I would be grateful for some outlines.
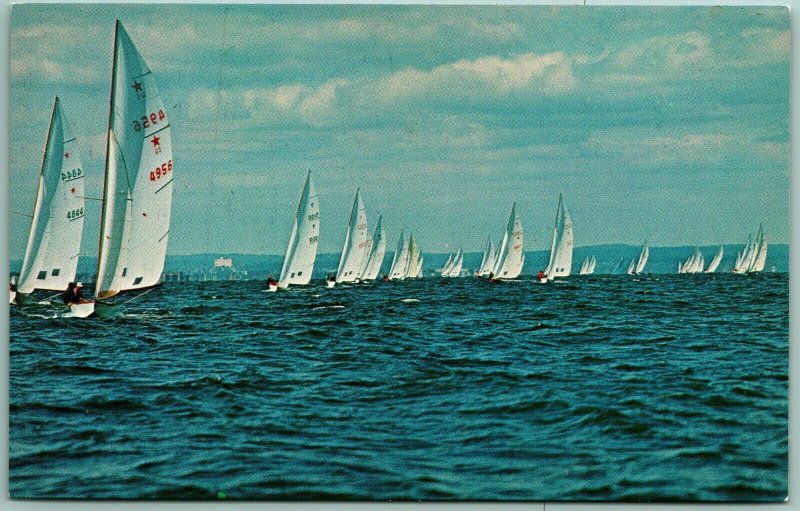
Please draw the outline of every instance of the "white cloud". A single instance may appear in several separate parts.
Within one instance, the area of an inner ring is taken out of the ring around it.
[[[31,79],[72,83],[93,83],[101,78],[95,69],[77,64],[62,63],[42,56],[16,56],[11,59],[10,66],[10,74],[12,79]]]
[[[651,37],[643,41],[625,46],[617,53],[614,63],[617,68],[630,69],[640,66],[657,69],[659,65],[665,64],[674,70],[683,69],[690,65],[697,65],[707,60],[711,56],[710,40],[707,36],[699,32],[693,31],[682,34]]]

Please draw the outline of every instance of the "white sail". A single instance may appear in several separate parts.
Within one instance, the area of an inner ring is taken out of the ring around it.
[[[401,280],[405,278],[408,265],[408,256],[409,258],[408,244],[404,237],[404,233],[401,229],[400,235],[389,274],[389,280]]]
[[[319,206],[317,193],[309,170],[299,201],[298,207],[293,224],[292,230],[278,284],[279,288],[286,289],[290,284],[299,285],[305,285],[310,282],[317,253],[320,228],[319,221]]]
[[[756,247],[754,250],[755,255],[753,263],[748,272],[760,272],[764,270],[767,254],[767,244],[763,230],[763,225],[760,225],[756,241]]]
[[[38,187],[26,250],[17,291],[26,295],[37,289],[64,290],[75,278],[84,224],[84,173],[76,141],[60,105],[60,99],[55,97],[38,183]]]
[[[644,244],[636,265],[635,272],[637,274],[641,274],[644,269],[649,257],[649,247],[646,241]]]
[[[588,270],[589,264],[589,260],[588,256],[587,256],[582,263],[580,268],[579,271],[579,275],[586,275]]]
[[[556,277],[566,277],[570,275],[571,270],[573,247],[573,231],[571,219],[566,207],[563,202],[562,196],[560,193],[558,203],[551,247],[550,258],[547,268],[544,272],[547,278],[551,280]]]
[[[459,277],[463,266],[463,252],[460,247],[453,259],[453,262],[448,274],[449,277]]]
[[[410,233],[408,247],[409,245],[408,267],[406,271],[406,278],[416,278],[419,272],[419,262],[420,252],[419,247],[413,237],[413,233]]]
[[[442,277],[448,277],[454,261],[453,260],[453,254],[449,254],[447,260],[442,269],[441,274]]]
[[[734,264],[733,271],[735,273],[739,273],[741,272],[742,260],[742,254],[741,252],[737,252],[737,256]]]
[[[592,274],[595,272],[596,266],[596,261],[595,256],[592,256],[590,263],[590,264],[587,275],[588,274]]]
[[[114,50],[103,203],[101,220],[96,297],[103,298],[113,296],[123,291],[150,287],[159,283],[164,266],[169,232],[173,184],[173,169],[170,120],[157,90],[153,76],[121,24],[117,20]]]
[[[509,218],[495,266],[492,272],[497,279],[513,279],[518,277],[521,272],[524,261],[523,244],[523,232],[520,218],[516,212],[516,204],[514,202]]]
[[[358,188],[355,196],[336,277],[336,282],[351,282],[359,279],[364,267],[364,260],[368,257],[367,224],[366,210]]]
[[[720,246],[718,251],[705,271],[705,273],[714,273],[719,265],[722,259],[723,255],[723,248],[724,247]]]
[[[424,262],[424,255],[423,257],[420,251],[420,256],[418,264],[418,272],[416,276],[416,278],[423,278],[424,276],[424,266],[423,268]]]
[[[491,241],[491,236],[488,236],[487,242],[483,256],[481,264],[477,273],[478,276],[488,276],[491,272],[494,266],[495,262],[495,249],[494,245]]]
[[[632,259],[631,260],[626,272],[629,275],[633,275],[635,271],[636,265],[636,260]]]
[[[737,259],[737,263],[734,267],[734,273],[746,274],[747,273],[755,258],[755,249],[751,234],[749,234],[744,249],[741,253],[741,257]]]
[[[371,241],[371,249],[369,257],[362,276],[362,280],[375,280],[378,276],[384,259],[386,248],[386,240],[385,233],[382,226],[382,216],[379,216],[378,222],[375,231],[374,235]]]

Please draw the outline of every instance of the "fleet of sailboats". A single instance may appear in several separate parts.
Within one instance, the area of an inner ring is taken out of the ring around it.
[[[108,124],[95,291],[95,300],[72,304],[71,315],[83,317],[117,306],[116,297],[128,293],[142,293],[159,284],[164,267],[169,234],[174,173],[170,121],[151,72],[119,20],[115,25]],[[51,115],[29,234],[18,287],[10,290],[10,301],[21,303],[36,290],[63,291],[67,284],[75,280],[84,222],[84,172],[74,134],[56,96]],[[269,291],[310,283],[317,254],[320,231],[319,199],[310,170],[301,192],[279,280],[269,283]],[[380,274],[386,250],[386,235],[380,215],[373,236],[369,236],[367,216],[360,188],[356,190],[335,279],[336,284],[376,280]],[[525,259],[521,219],[513,203],[499,249],[488,238],[476,276],[504,280],[516,279],[521,273]],[[574,248],[573,223],[563,198],[559,193],[548,264],[539,280],[543,282],[570,276]],[[402,229],[386,280],[399,280],[422,277],[424,257],[412,233],[406,238]],[[768,247],[762,224],[754,238],[750,234],[742,251],[737,254],[733,272],[739,275],[764,271]],[[721,245],[707,268],[699,246],[686,261],[678,264],[678,273],[715,273],[725,253]],[[461,246],[455,254],[450,254],[442,270],[442,278],[462,275],[465,254]],[[645,242],[638,257],[630,259],[626,274],[642,274],[649,258],[649,244]],[[594,255],[585,257],[578,274],[594,274],[597,262]],[[622,258],[612,273],[622,267]]]

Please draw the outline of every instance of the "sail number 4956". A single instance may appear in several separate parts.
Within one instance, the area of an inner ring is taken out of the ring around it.
[[[151,170],[149,175],[150,181],[155,181],[165,176],[172,171],[172,160],[170,159],[169,161],[161,164],[161,166],[157,167],[152,171]]]
[[[153,112],[148,115],[143,116],[139,119],[133,120],[133,127],[134,131],[140,131],[144,128],[148,128],[152,125],[156,125],[160,121],[166,120],[166,116],[161,109],[157,112]]]

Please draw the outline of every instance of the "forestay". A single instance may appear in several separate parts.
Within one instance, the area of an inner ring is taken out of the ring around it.
[[[17,292],[28,294],[37,289],[64,290],[75,278],[83,230],[84,216],[84,173],[75,137],[62,110],[60,100],[55,97],[38,183],[37,195]]]
[[[173,186],[173,166],[170,121],[156,87],[153,76],[122,25],[117,21],[114,47],[103,203],[101,221],[96,296],[104,299],[122,291],[149,287],[158,283],[163,270],[168,240]]]

